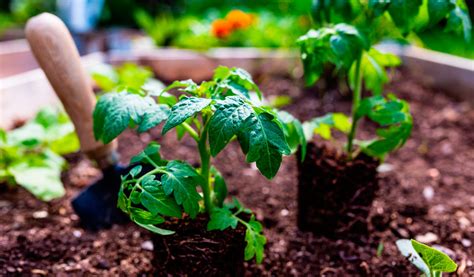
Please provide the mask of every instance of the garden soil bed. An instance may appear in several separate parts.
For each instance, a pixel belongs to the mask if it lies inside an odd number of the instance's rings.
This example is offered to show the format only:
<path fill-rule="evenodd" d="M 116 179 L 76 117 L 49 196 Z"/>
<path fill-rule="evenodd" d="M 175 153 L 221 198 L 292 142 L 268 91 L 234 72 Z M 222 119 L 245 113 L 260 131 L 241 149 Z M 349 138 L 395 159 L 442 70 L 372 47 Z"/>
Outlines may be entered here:
<path fill-rule="evenodd" d="M 415 124 L 412 137 L 404 148 L 389 157 L 384 168 L 393 170 L 381 174 L 379 193 L 370 212 L 369 237 L 352 240 L 345 237 L 330 239 L 299 231 L 296 226 L 297 212 L 297 169 L 294 157 L 285 158 L 280 173 L 270 182 L 260 175 L 255 166 L 246 164 L 243 155 L 235 143 L 217 157 L 216 163 L 227 179 L 230 193 L 256 212 L 257 218 L 263 222 L 268 240 L 263 264 L 246 263 L 246 275 L 300 276 L 358 276 L 417 276 L 417 271 L 398 252 L 395 245 L 397 239 L 421 236 L 420 240 L 444 247 L 459 265 L 458 275 L 473 276 L 474 238 L 474 112 L 465 102 L 458 102 L 445 96 L 440 91 L 423 87 L 406 72 L 395 72 L 393 84 L 389 89 L 411 103 Z M 80 190 L 99 177 L 99 172 L 80 155 L 70 155 L 70 168 L 63 177 L 68 192 L 66 197 L 47 204 L 39 202 L 23 190 L 0 192 L 0 275 L 109 275 L 153 275 L 151 235 L 132 223 L 96 233 L 84 231 L 78 224 L 78 219 L 71 210 L 70 200 Z M 303 89 L 301 83 L 283 78 L 261 76 L 257 79 L 266 95 L 289 94 L 295 101 L 285 108 L 303 120 L 335 110 L 350 111 L 350 100 L 335 91 L 324 93 Z M 198 163 L 192 140 L 187 138 L 177 145 L 173 136 L 160 138 L 159 130 L 155 129 L 148 133 L 138 136 L 129 131 L 119 139 L 122 162 L 127 162 L 131 156 L 139 152 L 151 139 L 159 138 L 165 158 L 187 159 L 194 164 Z M 374 126 L 369 126 L 360 135 L 366 137 Z"/>

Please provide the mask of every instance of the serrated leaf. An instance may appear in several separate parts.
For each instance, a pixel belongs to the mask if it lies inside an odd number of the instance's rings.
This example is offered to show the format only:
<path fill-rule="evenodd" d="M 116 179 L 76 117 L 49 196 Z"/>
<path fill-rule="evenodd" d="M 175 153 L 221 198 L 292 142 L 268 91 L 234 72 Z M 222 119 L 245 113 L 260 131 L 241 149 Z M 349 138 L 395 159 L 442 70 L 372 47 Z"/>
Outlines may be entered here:
<path fill-rule="evenodd" d="M 142 183 L 143 190 L 140 195 L 140 199 L 143 206 L 154 215 L 159 214 L 172 217 L 181 218 L 182 212 L 180 207 L 172 197 L 166 195 L 160 182 L 156 180 L 144 180 Z"/>
<path fill-rule="evenodd" d="M 214 230 L 224 230 L 230 227 L 233 229 L 235 229 L 238 223 L 238 219 L 233 215 L 231 211 L 225 208 L 214 208 L 211 213 L 210 216 L 210 220 L 208 223 L 207 228 L 209 231 Z"/>
<path fill-rule="evenodd" d="M 137 191 L 138 190 L 133 190 L 130 194 L 130 200 L 133 204 L 137 205 L 141 203 L 141 198 L 140 200 L 141 192 Z"/>
<path fill-rule="evenodd" d="M 186 80 L 178 81 L 175 81 L 170 85 L 164 89 L 164 92 L 167 92 L 173 89 L 177 88 L 181 91 L 183 91 L 189 93 L 193 95 L 197 95 L 198 86 L 195 82 L 190 79 Z"/>
<path fill-rule="evenodd" d="M 252 113 L 246 120 L 240 132 L 238 138 L 241 144 L 244 153 L 247 152 L 247 162 L 256 162 L 258 168 L 263 175 L 269 179 L 273 178 L 278 171 L 282 160 L 282 154 L 289 155 L 291 152 L 285 139 L 282 129 L 274 120 L 275 119 L 273 115 L 267 112 L 263 112 L 259 114 Z"/>
<path fill-rule="evenodd" d="M 236 135 L 241 128 L 244 122 L 252 112 L 252 108 L 239 97 L 235 96 L 230 96 L 224 100 L 215 102 L 216 110 L 209 122 L 209 140 L 211 155 L 216 156 L 228 143 L 234 135 Z"/>
<path fill-rule="evenodd" d="M 177 104 L 172 107 L 169 117 L 166 122 L 163 128 L 163 134 L 167 133 L 169 130 L 179 125 L 185 121 L 185 120 L 199 112 L 208 106 L 209 106 L 212 100 L 203 98 L 191 97 L 183 97 Z"/>
<path fill-rule="evenodd" d="M 159 152 L 160 150 L 160 146 L 159 144 L 155 142 L 151 142 L 144 150 L 137 155 L 133 157 L 132 158 L 130 162 L 132 164 L 136 163 L 151 164 L 151 162 L 153 162 L 158 165 L 162 165 L 167 161 L 163 161 L 161 157 Z"/>
<path fill-rule="evenodd" d="M 141 170 L 142 170 L 142 166 L 140 165 L 138 165 L 134 167 L 130 170 L 129 174 L 133 177 L 138 176 L 136 175 L 140 174 Z"/>
<path fill-rule="evenodd" d="M 114 139 L 128 127 L 131 121 L 138 125 L 140 125 L 144 119 L 146 119 L 141 127 L 140 131 L 146 130 L 161 122 L 164 118 L 156 118 L 157 110 L 163 111 L 164 106 L 158 105 L 149 97 L 145 97 L 126 91 L 122 91 L 118 93 L 108 93 L 99 98 L 93 113 L 94 125 L 94 134 L 96 139 L 108 143 Z"/>
<path fill-rule="evenodd" d="M 261 100 L 262 95 L 260 90 L 253 80 L 251 76 L 248 72 L 243 69 L 234 67 L 230 68 L 223 66 L 219 66 L 215 71 L 213 78 L 217 83 L 221 85 L 225 85 L 235 94 L 243 96 L 249 99 L 248 91 L 255 91 Z"/>
<path fill-rule="evenodd" d="M 410 136 L 413 124 L 413 120 L 409 110 L 409 106 L 405 101 L 397 99 L 394 95 L 390 95 L 388 100 L 380 96 L 375 96 L 363 99 L 360 104 L 356 113 L 356 119 L 366 116 L 386 128 L 379 128 L 375 131 L 379 137 L 375 140 L 365 143 L 361 143 L 362 151 L 369 155 L 382 159 L 388 153 L 402 146 Z"/>
<path fill-rule="evenodd" d="M 165 105 L 152 105 L 148 107 L 148 108 L 141 119 L 137 130 L 140 133 L 144 132 L 158 125 L 162 122 L 168 118 L 170 111 L 169 107 Z"/>
<path fill-rule="evenodd" d="M 232 81 L 228 80 L 220 82 L 216 85 L 221 89 L 228 90 L 231 94 L 239 96 L 243 98 L 245 98 L 250 99 L 249 90 L 242 86 Z"/>
<path fill-rule="evenodd" d="M 245 260 L 250 260 L 255 257 L 257 263 L 261 263 L 263 259 L 264 251 L 264 247 L 266 243 L 266 237 L 261 233 L 263 229 L 262 225 L 257 221 L 255 219 L 253 215 L 248 224 L 246 232 L 245 239 L 247 243 L 245 250 Z"/>
<path fill-rule="evenodd" d="M 127 209 L 131 219 L 138 224 L 146 225 L 153 224 L 160 224 L 164 222 L 164 218 L 159 215 L 155 214 L 155 215 L 148 211 L 144 210 L 140 208 L 132 207 L 128 207 Z"/>
<path fill-rule="evenodd" d="M 306 83 L 310 85 L 317 81 L 323 72 L 325 64 L 330 63 L 336 65 L 337 69 L 349 70 L 351 66 L 362 54 L 363 50 L 367 47 L 367 43 L 365 39 L 355 27 L 344 23 L 341 23 L 331 27 L 324 27 L 317 30 L 311 30 L 306 34 L 298 39 L 298 43 L 300 47 L 302 61 L 303 61 Z"/>
<path fill-rule="evenodd" d="M 179 205 L 183 205 L 185 212 L 189 214 L 191 218 L 195 218 L 199 210 L 199 201 L 201 198 L 196 189 L 199 182 L 199 176 L 193 168 L 186 163 L 174 160 L 169 162 L 166 167 L 166 173 L 162 175 L 161 180 L 164 190 L 167 195 L 173 194 L 176 201 Z"/>

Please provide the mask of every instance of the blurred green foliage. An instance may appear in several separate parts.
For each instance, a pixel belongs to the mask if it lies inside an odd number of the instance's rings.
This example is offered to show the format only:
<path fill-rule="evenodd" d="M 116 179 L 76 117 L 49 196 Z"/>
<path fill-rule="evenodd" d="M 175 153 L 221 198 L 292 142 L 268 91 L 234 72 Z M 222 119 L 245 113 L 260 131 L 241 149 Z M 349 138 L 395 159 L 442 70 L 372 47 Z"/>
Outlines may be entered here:
<path fill-rule="evenodd" d="M 349 23 L 355 26 L 366 35 L 371 43 L 376 43 L 383 39 L 392 39 L 407 43 L 411 43 L 431 49 L 470 58 L 474 57 L 474 49 L 472 39 L 472 26 L 469 11 L 474 6 L 474 1 L 454 0 L 415 0 L 406 2 L 387 0 L 383 1 L 375 0 L 364 1 L 354 0 L 315 0 L 312 10 L 315 26 L 320 27 L 330 24 Z M 471 4 L 469 8 L 466 3 Z"/>
<path fill-rule="evenodd" d="M 153 17 L 143 10 L 139 10 L 135 14 L 138 23 L 154 41 L 157 46 L 173 46 L 182 48 L 205 49 L 213 47 L 254 47 L 277 48 L 286 48 L 294 46 L 297 38 L 308 30 L 310 26 L 310 17 L 303 15 L 279 15 L 266 11 L 255 12 L 250 14 L 255 18 L 253 23 L 247 28 L 234 31 L 228 36 L 224 38 L 218 38 L 212 34 L 212 23 L 220 18 L 224 18 L 226 14 L 212 10 L 200 17 L 192 15 L 178 16 L 174 16 L 170 13 L 160 15 Z"/>
<path fill-rule="evenodd" d="M 63 112 L 53 108 L 45 108 L 38 112 L 35 118 L 31 120 L 21 127 L 7 132 L 0 128 L 0 184 L 17 185 L 21 186 L 30 192 L 40 200 L 47 201 L 63 196 L 65 191 L 61 181 L 61 171 L 66 167 L 66 162 L 60 155 L 76 152 L 79 148 L 79 141 L 75 133 L 74 128 L 67 115 Z"/>
<path fill-rule="evenodd" d="M 6 29 L 18 26 L 22 26 L 30 17 L 34 16 L 43 12 L 54 12 L 56 4 L 55 5 L 55 0 L 13 0 L 9 1 L 5 0 L 2 0 L 2 3 L 0 7 L 0 36 Z"/>

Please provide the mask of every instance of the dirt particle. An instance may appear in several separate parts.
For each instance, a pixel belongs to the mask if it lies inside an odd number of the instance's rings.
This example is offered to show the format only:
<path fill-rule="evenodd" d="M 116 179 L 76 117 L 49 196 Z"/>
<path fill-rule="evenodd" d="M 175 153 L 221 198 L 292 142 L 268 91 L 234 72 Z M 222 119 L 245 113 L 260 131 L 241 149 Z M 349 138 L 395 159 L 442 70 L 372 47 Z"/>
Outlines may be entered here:
<path fill-rule="evenodd" d="M 431 232 L 428 232 L 422 235 L 418 235 L 416 236 L 416 240 L 422 243 L 429 244 L 430 244 L 437 241 L 438 240 L 438 236 L 435 234 Z"/>
<path fill-rule="evenodd" d="M 149 241 L 145 241 L 141 244 L 141 248 L 144 250 L 151 251 L 153 251 L 154 247 L 153 242 L 148 240 Z"/>

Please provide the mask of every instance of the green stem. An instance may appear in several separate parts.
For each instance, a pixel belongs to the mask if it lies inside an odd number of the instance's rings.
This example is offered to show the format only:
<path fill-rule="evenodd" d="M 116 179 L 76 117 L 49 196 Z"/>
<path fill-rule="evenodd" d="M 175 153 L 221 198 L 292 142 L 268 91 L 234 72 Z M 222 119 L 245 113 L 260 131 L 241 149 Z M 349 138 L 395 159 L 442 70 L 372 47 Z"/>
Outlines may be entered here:
<path fill-rule="evenodd" d="M 182 125 L 190 135 L 195 141 L 199 142 L 199 137 L 198 133 L 194 130 L 195 129 L 188 124 L 189 123 L 183 122 Z"/>
<path fill-rule="evenodd" d="M 207 145 L 207 141 L 208 131 L 206 126 L 203 130 L 201 137 L 198 141 L 199 152 L 201 159 L 201 170 L 200 174 L 204 182 L 201 187 L 203 192 L 204 198 L 204 203 L 206 211 L 210 214 L 212 210 L 213 206 L 211 199 L 210 174 L 210 159 L 211 157 L 209 149 Z"/>
<path fill-rule="evenodd" d="M 352 122 L 351 129 L 348 136 L 347 150 L 349 159 L 352 159 L 353 149 L 353 142 L 355 135 L 357 127 L 358 120 L 355 116 L 357 110 L 360 104 L 361 98 L 362 81 L 361 70 L 361 61 L 362 55 L 356 61 L 354 90 L 352 104 Z"/>

